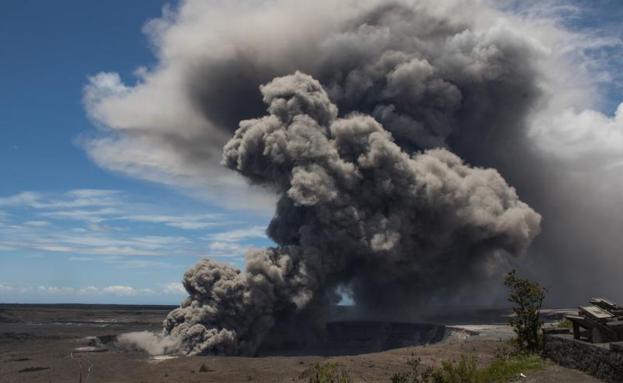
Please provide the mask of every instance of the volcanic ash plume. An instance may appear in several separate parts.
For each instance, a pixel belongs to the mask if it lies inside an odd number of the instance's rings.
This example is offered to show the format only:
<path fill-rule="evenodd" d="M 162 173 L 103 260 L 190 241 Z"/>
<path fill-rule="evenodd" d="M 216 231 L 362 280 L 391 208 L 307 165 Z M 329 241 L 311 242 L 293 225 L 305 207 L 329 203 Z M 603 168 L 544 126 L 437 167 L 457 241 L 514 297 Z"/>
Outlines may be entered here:
<path fill-rule="evenodd" d="M 223 163 L 252 181 L 276 191 L 280 199 L 267 233 L 279 246 L 247 254 L 246 270 L 242 272 L 210 260 L 202 260 L 185 274 L 183 283 L 190 296 L 179 308 L 171 312 L 165 322 L 165 334 L 180 339 L 181 351 L 190 354 L 252 354 L 275 333 L 297 326 L 311 328 L 324 309 L 337 302 L 336 289 L 347 286 L 358 306 L 378 310 L 412 305 L 430 294 L 450 293 L 491 273 L 506 257 L 520 254 L 539 231 L 540 215 L 523 203 L 496 170 L 468 167 L 459 157 L 444 149 L 436 149 L 410 155 L 395 143 L 391 134 L 372 117 L 355 113 L 340 118 L 336 107 L 318 81 L 297 71 L 294 75 L 276 78 L 260 88 L 269 114 L 262 118 L 242 121 L 234 136 L 224 147 Z"/>

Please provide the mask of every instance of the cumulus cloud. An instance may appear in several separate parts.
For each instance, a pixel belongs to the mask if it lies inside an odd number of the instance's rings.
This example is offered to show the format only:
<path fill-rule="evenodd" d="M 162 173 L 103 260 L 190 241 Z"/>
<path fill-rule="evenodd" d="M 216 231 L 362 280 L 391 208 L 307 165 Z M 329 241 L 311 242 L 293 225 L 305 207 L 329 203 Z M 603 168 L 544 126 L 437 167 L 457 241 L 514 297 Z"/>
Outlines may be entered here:
<path fill-rule="evenodd" d="M 185 294 L 185 290 L 182 284 L 183 283 L 175 282 L 170 282 L 172 283 L 167 283 L 163 288 L 163 293 L 168 294 L 180 295 Z"/>
<path fill-rule="evenodd" d="M 587 170 L 593 169 L 596 165 L 608 168 L 621 165 L 623 158 L 623 104 L 620 104 L 612 117 L 600 112 L 592 110 L 577 110 L 570 108 L 556 114 L 538 116 L 534 123 L 536 128 L 533 132 L 535 136 L 535 141 L 545 149 L 550 150 L 560 157 L 568 161 L 573 161 L 574 164 Z"/>

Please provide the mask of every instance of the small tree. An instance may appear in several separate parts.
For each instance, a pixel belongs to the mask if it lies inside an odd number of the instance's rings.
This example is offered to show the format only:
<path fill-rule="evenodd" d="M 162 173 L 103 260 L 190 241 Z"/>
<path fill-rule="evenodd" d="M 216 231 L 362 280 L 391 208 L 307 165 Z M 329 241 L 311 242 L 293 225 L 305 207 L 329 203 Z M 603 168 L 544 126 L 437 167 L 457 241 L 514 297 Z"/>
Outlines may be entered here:
<path fill-rule="evenodd" d="M 540 312 L 545 295 L 545 290 L 540 284 L 518 277 L 515 269 L 507 274 L 504 284 L 510 290 L 508 300 L 514 304 L 513 311 L 515 316 L 510 318 L 510 324 L 517 336 L 516 342 L 519 351 L 525 351 L 533 353 L 541 350 L 542 346 L 542 341 L 541 330 L 543 322 L 540 317 Z"/>

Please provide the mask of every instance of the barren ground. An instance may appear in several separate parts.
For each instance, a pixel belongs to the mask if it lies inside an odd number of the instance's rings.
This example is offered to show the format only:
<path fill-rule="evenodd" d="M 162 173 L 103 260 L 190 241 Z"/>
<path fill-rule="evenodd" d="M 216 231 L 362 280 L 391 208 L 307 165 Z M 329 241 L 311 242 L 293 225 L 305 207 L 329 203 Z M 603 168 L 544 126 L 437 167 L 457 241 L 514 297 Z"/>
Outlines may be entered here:
<path fill-rule="evenodd" d="M 278 356 L 251 358 L 233 357 L 184 357 L 160 360 L 153 359 L 143 353 L 111 349 L 101 352 L 76 352 L 76 348 L 89 345 L 88 336 L 116 335 L 124 332 L 148 330 L 158 331 L 168 308 L 89 306 L 81 307 L 0 305 L 0 383 L 19 382 L 84 382 L 253 382 L 297 382 L 301 373 L 317 362 L 329 360 L 339 362 L 348 368 L 357 382 L 390 382 L 391 375 L 405 368 L 405 362 L 413 356 L 420 357 L 425 364 L 438 365 L 442 360 L 457 359 L 463 354 L 474 355 L 482 365 L 494 357 L 496 350 L 504 344 L 503 339 L 509 330 L 499 326 L 470 326 L 470 330 L 478 331 L 483 335 L 475 336 L 453 337 L 443 342 L 427 346 L 409 347 L 381 352 L 349 356 L 327 357 L 314 355 L 304 356 Z M 599 381 L 578 371 L 568 369 L 549 363 L 544 370 L 528 373 L 523 382 L 597 382 Z M 203 363 L 208 371 L 199 371 Z"/>

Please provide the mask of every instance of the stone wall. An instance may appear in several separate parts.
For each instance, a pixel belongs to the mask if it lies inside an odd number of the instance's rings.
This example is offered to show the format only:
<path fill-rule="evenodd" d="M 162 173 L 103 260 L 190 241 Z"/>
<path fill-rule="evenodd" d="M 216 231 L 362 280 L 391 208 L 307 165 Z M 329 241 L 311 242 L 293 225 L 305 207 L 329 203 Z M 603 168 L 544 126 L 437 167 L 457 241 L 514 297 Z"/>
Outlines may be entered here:
<path fill-rule="evenodd" d="M 544 351 L 546 356 L 562 366 L 577 369 L 610 383 L 619 383 L 623 382 L 623 352 L 618 352 L 610 350 L 608 344 L 594 344 L 583 341 L 573 339 L 572 335 L 545 335 Z"/>

